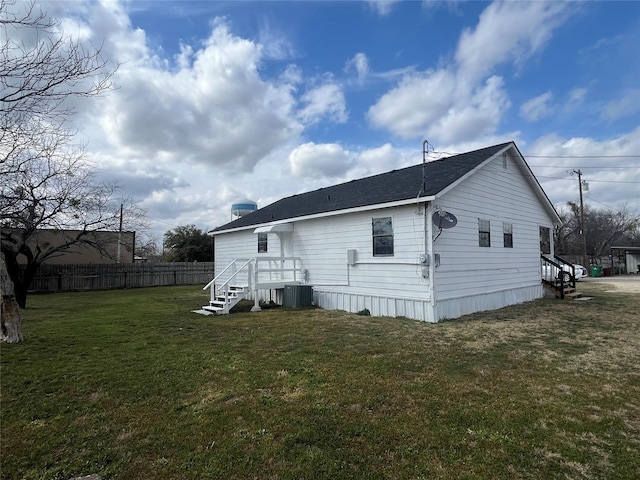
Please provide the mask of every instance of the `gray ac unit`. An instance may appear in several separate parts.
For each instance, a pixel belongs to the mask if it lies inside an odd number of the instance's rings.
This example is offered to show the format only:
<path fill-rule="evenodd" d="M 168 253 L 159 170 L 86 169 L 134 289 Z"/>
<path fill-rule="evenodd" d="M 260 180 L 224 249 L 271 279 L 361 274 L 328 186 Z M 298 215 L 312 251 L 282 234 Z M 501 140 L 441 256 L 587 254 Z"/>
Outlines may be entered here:
<path fill-rule="evenodd" d="M 313 305 L 313 290 L 311 285 L 287 285 L 284 287 L 283 306 L 290 308 L 308 307 Z"/>

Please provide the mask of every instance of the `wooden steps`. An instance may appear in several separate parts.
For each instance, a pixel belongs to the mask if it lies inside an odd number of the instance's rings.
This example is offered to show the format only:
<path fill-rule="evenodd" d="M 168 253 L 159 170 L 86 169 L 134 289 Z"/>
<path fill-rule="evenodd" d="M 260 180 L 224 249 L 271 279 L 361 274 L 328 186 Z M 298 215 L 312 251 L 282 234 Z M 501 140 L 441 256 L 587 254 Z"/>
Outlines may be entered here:
<path fill-rule="evenodd" d="M 561 286 L 546 282 L 543 283 L 545 289 L 554 294 L 558 298 L 566 300 L 573 300 L 581 297 L 582 293 L 578 292 L 576 288 L 570 285 L 565 285 L 563 290 Z"/>

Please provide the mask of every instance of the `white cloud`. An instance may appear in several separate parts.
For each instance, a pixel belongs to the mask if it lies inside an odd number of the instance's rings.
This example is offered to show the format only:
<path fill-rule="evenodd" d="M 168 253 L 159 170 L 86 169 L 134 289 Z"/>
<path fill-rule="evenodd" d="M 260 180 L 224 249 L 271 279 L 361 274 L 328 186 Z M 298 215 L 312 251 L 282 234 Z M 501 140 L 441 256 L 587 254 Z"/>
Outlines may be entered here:
<path fill-rule="evenodd" d="M 357 75 L 359 84 L 363 84 L 369 72 L 369 64 L 367 56 L 363 53 L 359 52 L 351 59 L 346 63 L 344 70 L 348 72 L 355 68 Z"/>
<path fill-rule="evenodd" d="M 402 158 L 401 152 L 395 150 L 389 142 L 376 148 L 366 150 L 360 153 L 358 160 L 361 164 L 367 165 L 371 171 L 381 171 L 390 170 L 398 167 Z"/>
<path fill-rule="evenodd" d="M 294 91 L 296 85 L 301 83 L 303 79 L 301 70 L 298 66 L 294 64 L 289 64 L 286 68 L 280 77 L 283 84 L 290 86 Z"/>
<path fill-rule="evenodd" d="M 582 102 L 585 98 L 588 91 L 587 88 L 575 88 L 570 91 L 569 96 L 569 103 L 573 104 L 577 104 Z"/>
<path fill-rule="evenodd" d="M 528 121 L 533 122 L 552 115 L 555 109 L 553 103 L 553 94 L 550 92 L 546 92 L 525 102 L 520 108 L 520 116 Z"/>
<path fill-rule="evenodd" d="M 633 90 L 626 91 L 621 98 L 608 102 L 605 106 L 601 114 L 602 119 L 609 121 L 616 120 L 640 112 L 640 89 L 631 89 Z"/>
<path fill-rule="evenodd" d="M 302 128 L 293 117 L 295 102 L 290 84 L 264 81 L 259 75 L 258 67 L 262 57 L 262 45 L 233 35 L 224 21 L 218 20 L 214 29 L 202 48 L 196 51 L 183 44 L 175 72 L 161 68 L 148 54 L 121 66 L 115 79 L 120 87 L 106 98 L 102 106 L 101 125 L 113 146 L 139 156 L 156 157 L 162 152 L 168 161 L 187 161 L 212 165 L 251 168 L 278 145 L 297 135 Z"/>
<path fill-rule="evenodd" d="M 323 129 L 320 122 L 346 122 L 349 115 L 342 81 L 337 77 L 314 70 L 313 61 L 301 63 L 314 77 L 292 62 L 298 53 L 286 37 L 264 22 L 256 39 L 243 38 L 233 31 L 228 20 L 218 19 L 212 23 L 209 36 L 203 40 L 184 37 L 176 54 L 166 55 L 152 30 L 146 32 L 133 26 L 126 9 L 141 8 L 139 3 L 49 2 L 45 8 L 64 20 L 65 31 L 104 47 L 105 56 L 122 64 L 114 79 L 117 89 L 103 98 L 92 100 L 91 112 L 82 102 L 78 137 L 89 140 L 89 153 L 102 167 L 101 178 L 117 179 L 148 208 L 159 233 L 180 224 L 194 223 L 201 228 L 212 228 L 230 220 L 230 204 L 245 196 L 258 202 L 261 207 L 286 196 L 320 187 L 420 163 L 422 140 L 426 138 L 440 151 L 459 153 L 515 139 L 523 154 L 548 151 L 557 154 L 637 152 L 640 130 L 607 141 L 587 138 L 542 137 L 529 146 L 514 125 L 508 133 L 499 128 L 510 105 L 505 84 L 508 76 L 495 74 L 498 66 L 511 64 L 523 72 L 526 61 L 543 51 L 554 29 L 563 22 L 574 3 L 525 2 L 488 4 L 476 25 L 461 36 L 455 53 L 443 51 L 440 67 L 422 71 L 406 63 L 422 61 L 414 57 L 403 63 L 400 57 L 393 58 L 396 69 L 379 73 L 372 70 L 370 57 L 359 51 L 343 65 L 351 86 L 368 85 L 357 94 L 377 93 L 388 81 L 391 86 L 367 111 L 370 124 L 407 140 L 416 148 L 393 146 L 385 135 L 376 137 L 376 148 L 343 141 L 340 131 Z M 541 118 L 546 107 L 562 112 L 585 101 L 587 89 L 578 87 L 567 94 L 556 93 L 520 109 L 526 116 Z M 622 198 L 637 198 L 637 184 L 591 182 L 591 196 L 605 202 L 616 193 Z M 639 180 L 638 168 L 627 170 L 584 169 L 586 178 Z M 603 118 L 617 119 L 627 115 L 637 93 L 630 92 L 627 98 L 601 106 Z M 540 178 L 554 203 L 568 198 L 575 179 L 556 181 Z M 559 176 L 558 170 L 542 168 L 552 160 L 527 158 L 537 175 Z M 393 15 L 394 1 L 373 6 L 380 15 Z M 358 130 L 356 139 L 370 134 L 357 121 L 344 132 Z M 569 168 L 581 167 L 580 160 L 560 159 Z M 317 131 L 337 137 L 318 140 L 310 135 Z M 355 53 L 336 51 L 339 60 Z M 614 161 L 605 156 L 590 166 Z"/>
<path fill-rule="evenodd" d="M 345 151 L 339 144 L 317 144 L 310 142 L 298 147 L 291 152 L 289 156 L 289 162 L 292 174 L 296 177 L 320 178 L 333 177 L 341 177 L 351 168 L 353 160 L 350 157 L 349 152 Z"/>
<path fill-rule="evenodd" d="M 496 76 L 490 78 L 471 92 L 466 91 L 466 86 L 459 88 L 456 76 L 447 70 L 439 70 L 405 78 L 399 86 L 388 92 L 373 106 L 369 110 L 369 118 L 375 126 L 386 128 L 402 138 L 413 138 L 421 136 L 441 142 L 453 142 L 493 133 L 497 128 L 503 111 L 509 107 L 509 101 L 501 78 Z"/>
<path fill-rule="evenodd" d="M 511 105 L 502 77 L 490 74 L 498 64 L 510 61 L 519 67 L 532 55 L 540 51 L 548 42 L 554 29 L 564 21 L 568 7 L 564 4 L 558 5 L 548 2 L 494 2 L 484 10 L 475 29 L 465 29 L 459 40 L 454 62 L 435 70 L 406 74 L 399 83 L 380 98 L 368 111 L 368 118 L 374 126 L 385 129 L 402 138 L 428 137 L 431 142 L 461 143 L 480 137 L 489 137 L 495 134 L 503 115 Z"/>
<path fill-rule="evenodd" d="M 338 123 L 343 123 L 347 121 L 347 116 L 345 97 L 341 86 L 334 82 L 331 77 L 324 78 L 324 83 L 309 90 L 301 97 L 301 102 L 306 105 L 299 111 L 298 116 L 304 124 L 311 124 L 316 123 L 325 118 Z"/>
<path fill-rule="evenodd" d="M 369 5 L 381 16 L 387 16 L 391 11 L 394 5 L 402 0 L 368 0 Z"/>
<path fill-rule="evenodd" d="M 488 75 L 497 65 L 511 60 L 520 69 L 526 60 L 543 49 L 550 39 L 553 31 L 566 19 L 569 3 L 561 2 L 494 2 L 483 11 L 476 29 L 464 29 L 459 41 L 456 54 L 456 59 L 461 75 L 469 81 Z"/>
<path fill-rule="evenodd" d="M 380 146 L 362 150 L 354 154 L 355 158 L 355 162 L 352 169 L 348 173 L 348 177 L 344 178 L 345 181 L 362 178 L 419 163 L 422 159 L 419 146 L 415 149 L 403 149 L 395 148 L 391 143 L 387 143 Z"/>
<path fill-rule="evenodd" d="M 373 125 L 380 128 L 386 128 L 396 135 L 406 139 L 426 134 L 428 126 L 446 114 L 451 104 L 451 99 L 455 91 L 455 77 L 449 70 L 438 70 L 436 71 L 428 71 L 420 74 L 408 75 L 403 78 L 399 85 L 382 96 L 378 102 L 369 109 L 368 116 Z"/>
<path fill-rule="evenodd" d="M 568 98 L 563 106 L 564 111 L 572 111 L 579 107 L 584 103 L 588 90 L 587 88 L 573 88 L 569 93 Z"/>
<path fill-rule="evenodd" d="M 502 117 L 502 113 L 509 108 L 510 102 L 504 88 L 502 77 L 494 76 L 486 80 L 485 84 L 480 86 L 465 100 L 456 98 L 444 116 L 427 128 L 427 138 L 436 138 L 443 142 L 454 142 L 460 139 L 473 138 L 482 138 L 495 133 Z"/>
<path fill-rule="evenodd" d="M 640 147 L 640 126 L 629 133 L 603 140 L 586 137 L 565 138 L 556 134 L 551 134 L 540 137 L 526 149 L 525 155 L 529 164 L 541 182 L 547 194 L 555 205 L 578 200 L 578 191 L 577 176 L 571 175 L 572 171 L 580 169 L 583 174 L 583 180 L 589 183 L 589 191 L 586 197 L 587 204 L 593 200 L 595 208 L 604 208 L 608 206 L 615 209 L 622 203 L 627 203 L 632 208 L 640 209 L 638 190 L 640 182 L 640 167 L 637 157 Z"/>
<path fill-rule="evenodd" d="M 285 60 L 295 56 L 295 48 L 287 38 L 280 32 L 272 27 L 268 21 L 264 20 L 263 21 L 260 28 L 259 37 L 259 42 L 263 47 L 266 57 L 277 60 Z"/>

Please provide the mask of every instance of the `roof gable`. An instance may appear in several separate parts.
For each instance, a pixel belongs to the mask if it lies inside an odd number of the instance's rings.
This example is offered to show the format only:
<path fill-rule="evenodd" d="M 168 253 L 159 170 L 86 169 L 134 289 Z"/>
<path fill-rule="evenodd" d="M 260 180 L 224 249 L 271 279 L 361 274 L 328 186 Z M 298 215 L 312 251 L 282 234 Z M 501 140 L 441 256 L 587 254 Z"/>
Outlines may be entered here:
<path fill-rule="evenodd" d="M 452 187 L 497 154 L 511 147 L 516 148 L 512 141 L 490 147 L 400 169 L 284 198 L 215 229 L 209 233 L 214 233 L 296 218 L 375 205 L 379 205 L 425 197 L 433 197 Z M 423 167 L 424 169 L 424 189 L 423 186 Z"/>

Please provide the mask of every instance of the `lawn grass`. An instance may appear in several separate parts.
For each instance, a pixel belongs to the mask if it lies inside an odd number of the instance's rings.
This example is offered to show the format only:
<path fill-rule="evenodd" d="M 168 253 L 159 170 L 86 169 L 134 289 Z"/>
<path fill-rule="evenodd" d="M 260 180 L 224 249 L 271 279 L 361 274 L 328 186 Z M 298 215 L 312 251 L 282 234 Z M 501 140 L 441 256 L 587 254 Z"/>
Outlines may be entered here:
<path fill-rule="evenodd" d="M 369 317 L 316 309 L 241 311 L 225 316 L 202 316 L 189 312 L 207 302 L 207 294 L 196 287 L 172 287 L 32 296 L 23 315 L 25 343 L 1 346 L 1 479 L 63 479 L 97 472 L 103 479 L 247 479 L 347 479 L 516 479 L 640 479 L 640 303 L 633 295 L 606 293 L 600 285 L 584 284 L 580 290 L 595 297 L 587 302 L 545 299 L 436 325 L 402 319 Z"/>

